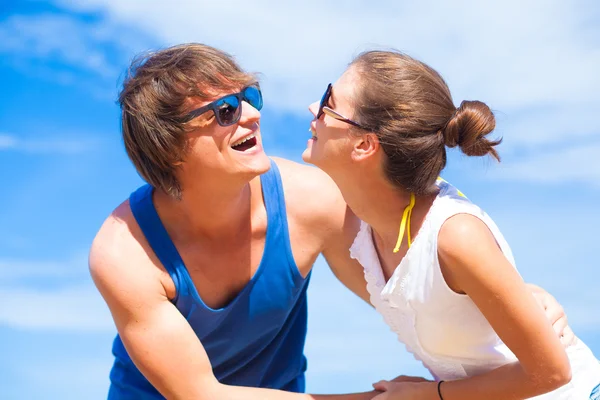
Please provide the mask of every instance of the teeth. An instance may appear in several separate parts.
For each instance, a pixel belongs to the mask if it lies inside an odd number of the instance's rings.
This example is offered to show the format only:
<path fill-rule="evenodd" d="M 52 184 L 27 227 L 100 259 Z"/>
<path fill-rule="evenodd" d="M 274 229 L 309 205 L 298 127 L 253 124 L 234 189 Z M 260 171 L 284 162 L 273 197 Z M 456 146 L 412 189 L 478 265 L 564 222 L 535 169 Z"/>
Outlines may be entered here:
<path fill-rule="evenodd" d="M 234 143 L 231 147 L 235 147 L 240 145 L 249 140 L 255 137 L 255 134 L 250 134 L 250 135 Z"/>

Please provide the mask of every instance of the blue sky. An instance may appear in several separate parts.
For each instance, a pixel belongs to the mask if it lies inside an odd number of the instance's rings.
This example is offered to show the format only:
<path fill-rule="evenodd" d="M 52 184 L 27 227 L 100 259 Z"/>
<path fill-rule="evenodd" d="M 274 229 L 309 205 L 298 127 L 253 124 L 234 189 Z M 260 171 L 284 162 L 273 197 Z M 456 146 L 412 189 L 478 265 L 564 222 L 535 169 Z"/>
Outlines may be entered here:
<path fill-rule="evenodd" d="M 600 5 L 592 0 L 574 1 L 508 0 L 494 5 L 470 1 L 370 2 L 351 0 L 343 2 L 308 0 L 292 6 L 269 1 L 225 2 L 88 0 L 26 1 L 4 0 L 0 6 L 0 75 L 3 79 L 0 100 L 0 171 L 3 183 L 0 205 L 0 379 L 2 399 L 105 399 L 111 361 L 110 347 L 115 331 L 109 314 L 87 275 L 87 251 L 97 229 L 110 211 L 142 183 L 126 157 L 120 138 L 117 99 L 118 85 L 131 57 L 140 51 L 193 40 L 217 46 L 235 55 L 247 70 L 262 72 L 265 103 L 261 125 L 266 149 L 271 154 L 298 160 L 308 137 L 308 104 L 319 98 L 328 82 L 334 81 L 354 55 L 367 48 L 396 47 L 432 65 L 446 78 L 457 104 L 463 99 L 485 100 L 497 113 L 503 163 L 467 158 L 453 152 L 445 176 L 496 219 L 512 247 L 523 277 L 548 289 L 563 304 L 577 334 L 600 356 L 600 271 L 597 254 L 600 188 L 600 96 Z M 425 370 L 407 354 L 377 314 L 340 286 L 319 258 L 309 293 L 308 390 L 315 392 L 337 392 L 367 389 L 371 382 L 401 374 L 425 375 Z"/>

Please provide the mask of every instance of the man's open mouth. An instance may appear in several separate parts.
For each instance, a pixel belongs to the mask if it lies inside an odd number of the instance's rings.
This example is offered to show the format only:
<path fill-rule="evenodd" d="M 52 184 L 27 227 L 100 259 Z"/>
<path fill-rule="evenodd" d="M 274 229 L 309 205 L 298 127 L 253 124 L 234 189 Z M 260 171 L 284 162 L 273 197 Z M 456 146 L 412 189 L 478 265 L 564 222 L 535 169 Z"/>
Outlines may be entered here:
<path fill-rule="evenodd" d="M 257 139 L 255 135 L 256 134 L 252 134 L 248 136 L 247 136 L 231 145 L 231 149 L 232 148 L 237 151 L 241 151 L 242 152 L 252 148 L 257 144 Z"/>

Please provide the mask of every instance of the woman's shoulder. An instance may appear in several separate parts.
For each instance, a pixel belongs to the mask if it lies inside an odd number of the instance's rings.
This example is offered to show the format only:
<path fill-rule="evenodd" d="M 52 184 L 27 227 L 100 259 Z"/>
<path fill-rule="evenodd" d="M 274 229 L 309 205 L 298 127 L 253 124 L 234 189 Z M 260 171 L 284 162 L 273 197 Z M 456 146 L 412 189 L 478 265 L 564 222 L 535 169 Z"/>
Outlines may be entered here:
<path fill-rule="evenodd" d="M 460 190 L 442 178 L 438 178 L 436 183 L 439 189 L 439 193 L 430 210 L 428 217 L 432 222 L 435 231 L 439 231 L 446 221 L 453 216 L 460 214 L 469 214 L 486 221 L 489 217 L 481 207 L 474 203 Z"/>

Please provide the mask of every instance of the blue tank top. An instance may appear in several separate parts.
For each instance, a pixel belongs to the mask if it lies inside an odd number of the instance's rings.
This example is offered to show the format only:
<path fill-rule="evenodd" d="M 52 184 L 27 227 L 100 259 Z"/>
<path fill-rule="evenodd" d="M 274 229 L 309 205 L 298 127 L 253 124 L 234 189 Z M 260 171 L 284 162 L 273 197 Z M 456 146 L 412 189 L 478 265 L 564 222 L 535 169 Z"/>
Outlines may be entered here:
<path fill-rule="evenodd" d="M 304 373 L 306 369 L 306 360 L 303 354 L 307 325 L 307 309 L 306 292 L 310 275 L 305 280 L 300 274 L 293 258 L 289 237 L 285 203 L 278 167 L 271 160 L 271 169 L 261 176 L 262 191 L 268 219 L 264 252 L 258 268 L 253 277 L 236 297 L 226 306 L 220 309 L 212 309 L 203 303 L 179 254 L 160 220 L 152 201 L 153 188 L 146 184 L 130 195 L 130 206 L 137 222 L 154 252 L 174 281 L 177 293 L 173 302 L 192 327 L 206 350 L 216 377 L 221 383 L 242 386 L 273 388 L 303 393 L 305 386 Z M 135 366 L 125 350 L 121 339 L 118 334 L 113 343 L 114 362 L 110 375 L 109 399 L 164 399 L 157 390 L 149 383 Z"/>

